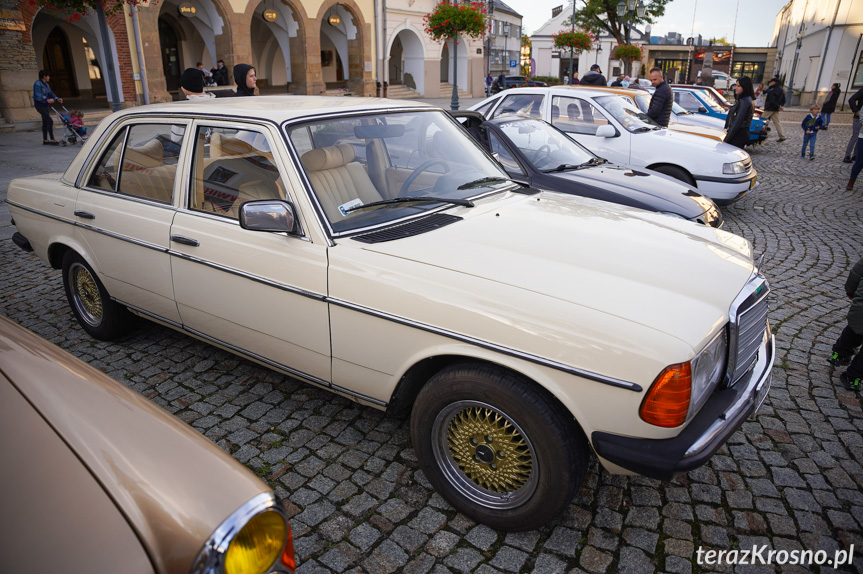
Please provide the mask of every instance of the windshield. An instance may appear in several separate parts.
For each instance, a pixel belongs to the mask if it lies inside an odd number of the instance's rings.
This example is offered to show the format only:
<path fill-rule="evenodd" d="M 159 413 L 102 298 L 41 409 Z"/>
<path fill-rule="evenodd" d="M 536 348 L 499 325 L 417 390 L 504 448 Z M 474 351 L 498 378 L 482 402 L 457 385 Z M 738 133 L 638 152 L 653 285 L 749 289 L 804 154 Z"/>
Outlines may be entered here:
<path fill-rule="evenodd" d="M 653 129 L 658 126 L 648 116 L 632 104 L 626 99 L 616 96 L 609 95 L 594 98 L 595 102 L 601 106 L 604 110 L 610 114 L 626 129 L 631 132 L 646 131 Z"/>
<path fill-rule="evenodd" d="M 575 142 L 559 130 L 545 122 L 536 120 L 515 120 L 497 124 L 502 132 L 536 169 L 545 171 L 554 170 L 563 166 L 576 166 L 593 159 L 594 155 L 579 144 Z"/>
<path fill-rule="evenodd" d="M 712 98 L 724 106 L 731 107 L 732 104 L 724 97 L 721 93 L 714 89 L 706 90 L 706 91 Z"/>
<path fill-rule="evenodd" d="M 650 101 L 652 96 L 651 94 L 642 94 L 634 97 L 638 108 L 646 114 L 649 108 Z M 674 101 L 672 104 L 672 112 L 675 114 L 686 114 L 690 113 Z"/>
<path fill-rule="evenodd" d="M 725 109 L 715 100 L 715 95 L 707 91 L 702 90 L 703 94 L 700 99 L 703 104 L 711 109 L 712 111 L 717 112 L 724 113 Z"/>
<path fill-rule="evenodd" d="M 429 110 L 334 118 L 287 127 L 287 134 L 300 159 L 311 186 L 314 198 L 334 234 L 352 232 L 444 208 L 454 208 L 451 201 L 473 198 L 510 185 L 507 174 L 464 131 L 454 120 L 441 110 Z M 422 196 L 418 201 L 387 202 L 363 209 L 357 207 L 388 200 Z"/>

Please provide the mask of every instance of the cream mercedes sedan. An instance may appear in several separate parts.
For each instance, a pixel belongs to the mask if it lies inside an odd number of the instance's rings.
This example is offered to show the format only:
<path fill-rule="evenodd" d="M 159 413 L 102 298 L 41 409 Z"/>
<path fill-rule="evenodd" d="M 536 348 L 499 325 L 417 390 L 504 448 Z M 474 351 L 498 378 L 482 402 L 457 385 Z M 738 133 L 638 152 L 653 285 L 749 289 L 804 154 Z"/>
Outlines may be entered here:
<path fill-rule="evenodd" d="M 283 508 L 270 488 L 239 463 L 187 425 L 108 376 L 4 317 L 0 319 L 0 448 L 5 461 L 0 467 L 0 507 L 3 519 L 0 546 L 0 573 L 48 572 L 148 574 L 270 574 L 294 572 L 296 567 L 290 527 Z"/>
<path fill-rule="evenodd" d="M 106 117 L 64 174 L 13 180 L 7 198 L 18 231 L 14 240 L 62 272 L 69 304 L 82 327 L 94 337 L 111 340 L 129 328 L 130 313 L 178 329 L 302 380 L 398 416 L 410 413 L 414 448 L 427 478 L 456 508 L 476 520 L 500 529 L 523 530 L 541 526 L 565 509 L 582 482 L 592 449 L 607 470 L 666 479 L 703 464 L 762 403 L 769 387 L 774 345 L 768 321 L 768 286 L 745 239 L 706 226 L 624 206 L 534 189 L 515 182 L 444 110 L 423 104 L 365 98 L 260 97 L 141 106 Z"/>

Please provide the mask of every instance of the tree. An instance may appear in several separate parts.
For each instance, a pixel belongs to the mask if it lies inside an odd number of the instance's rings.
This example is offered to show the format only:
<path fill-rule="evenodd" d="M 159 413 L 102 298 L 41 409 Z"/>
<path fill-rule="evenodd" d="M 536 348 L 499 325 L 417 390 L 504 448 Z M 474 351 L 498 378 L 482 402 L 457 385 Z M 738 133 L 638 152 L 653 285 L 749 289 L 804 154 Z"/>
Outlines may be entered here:
<path fill-rule="evenodd" d="M 635 14 L 630 14 L 622 19 L 617 15 L 617 5 L 622 0 L 585 0 L 585 5 L 581 9 L 577 9 L 574 14 L 574 24 L 576 28 L 582 28 L 590 31 L 597 36 L 603 33 L 607 33 L 614 37 L 620 44 L 629 44 L 629 36 L 626 24 L 630 26 L 637 26 L 654 22 L 664 14 L 665 6 L 671 0 L 641 0 L 646 6 L 645 15 L 642 19 Z M 573 16 L 569 17 L 564 26 L 571 27 Z"/>

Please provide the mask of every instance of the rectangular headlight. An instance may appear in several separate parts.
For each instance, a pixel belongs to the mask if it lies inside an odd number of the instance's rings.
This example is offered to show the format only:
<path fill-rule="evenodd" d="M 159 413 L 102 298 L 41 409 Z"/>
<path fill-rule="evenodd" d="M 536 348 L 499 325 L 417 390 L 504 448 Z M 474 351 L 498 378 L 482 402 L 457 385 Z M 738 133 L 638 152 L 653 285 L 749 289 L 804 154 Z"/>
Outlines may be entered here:
<path fill-rule="evenodd" d="M 733 175 L 737 174 L 741 174 L 746 172 L 745 162 L 742 160 L 737 162 L 731 163 L 723 163 L 723 174 Z"/>
<path fill-rule="evenodd" d="M 698 411 L 725 373 L 727 354 L 727 341 L 724 327 L 692 361 L 692 383 L 691 402 L 689 411 L 690 417 Z"/>

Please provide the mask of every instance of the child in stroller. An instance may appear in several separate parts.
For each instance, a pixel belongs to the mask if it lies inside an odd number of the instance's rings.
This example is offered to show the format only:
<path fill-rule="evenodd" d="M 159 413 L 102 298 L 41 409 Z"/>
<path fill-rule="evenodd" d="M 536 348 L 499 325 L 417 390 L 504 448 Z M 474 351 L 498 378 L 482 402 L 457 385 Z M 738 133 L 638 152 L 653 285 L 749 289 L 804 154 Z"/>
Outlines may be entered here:
<path fill-rule="evenodd" d="M 83 114 L 79 111 L 70 111 L 63 105 L 63 113 L 54 110 L 64 127 L 64 134 L 60 144 L 65 146 L 67 142 L 71 144 L 81 143 L 83 145 L 87 138 L 86 134 L 87 130 L 83 121 Z"/>

